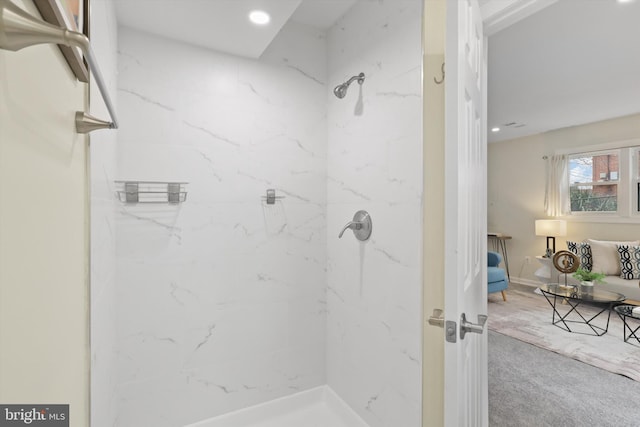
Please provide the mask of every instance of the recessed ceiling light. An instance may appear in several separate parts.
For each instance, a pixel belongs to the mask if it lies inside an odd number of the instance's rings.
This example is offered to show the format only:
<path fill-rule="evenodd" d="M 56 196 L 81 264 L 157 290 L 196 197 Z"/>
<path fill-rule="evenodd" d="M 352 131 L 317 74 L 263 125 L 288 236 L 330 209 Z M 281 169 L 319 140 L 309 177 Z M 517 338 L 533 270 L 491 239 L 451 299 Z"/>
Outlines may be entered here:
<path fill-rule="evenodd" d="M 635 1 L 636 0 L 618 0 L 619 3 L 631 3 Z"/>
<path fill-rule="evenodd" d="M 267 12 L 260 10 L 254 10 L 249 13 L 249 18 L 251 22 L 257 25 L 265 25 L 269 23 L 270 21 L 270 16 Z"/>
<path fill-rule="evenodd" d="M 500 130 L 500 128 L 498 127 L 494 127 L 490 130 L 493 132 L 499 132 Z"/>

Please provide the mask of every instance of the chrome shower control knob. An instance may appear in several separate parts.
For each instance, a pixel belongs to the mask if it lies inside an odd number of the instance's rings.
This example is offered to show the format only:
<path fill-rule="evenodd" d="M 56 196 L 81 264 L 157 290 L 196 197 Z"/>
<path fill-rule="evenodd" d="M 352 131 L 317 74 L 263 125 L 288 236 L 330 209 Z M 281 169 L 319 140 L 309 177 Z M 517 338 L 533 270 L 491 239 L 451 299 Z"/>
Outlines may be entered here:
<path fill-rule="evenodd" d="M 354 216 L 352 221 L 348 222 L 339 233 L 338 237 L 341 238 L 346 230 L 349 229 L 353 230 L 355 236 L 358 240 L 363 241 L 368 240 L 371 234 L 372 230 L 372 223 L 370 215 L 364 210 L 359 210 L 361 211 L 356 212 Z"/>

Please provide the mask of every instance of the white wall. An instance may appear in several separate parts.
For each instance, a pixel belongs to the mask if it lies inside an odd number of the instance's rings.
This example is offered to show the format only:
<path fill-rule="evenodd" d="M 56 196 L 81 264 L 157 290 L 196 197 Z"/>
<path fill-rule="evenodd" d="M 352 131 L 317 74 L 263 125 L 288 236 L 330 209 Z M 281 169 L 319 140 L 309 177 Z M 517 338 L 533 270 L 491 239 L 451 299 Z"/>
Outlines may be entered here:
<path fill-rule="evenodd" d="M 115 249 L 116 245 L 114 179 L 116 179 L 116 162 L 117 130 L 101 130 L 90 133 L 91 231 L 91 427 L 114 427 L 117 417 L 117 397 L 116 390 L 117 382 L 116 333 L 116 272 Z M 111 0 L 91 1 L 90 33 L 91 43 L 112 101 L 116 106 L 117 115 L 117 25 L 114 5 Z M 93 116 L 105 120 L 109 118 L 107 110 L 95 81 L 92 80 L 90 90 L 90 111 Z"/>
<path fill-rule="evenodd" d="M 362 71 L 367 78 L 362 87 L 353 82 L 344 100 L 329 94 L 329 108 L 327 236 L 327 307 L 328 311 L 327 366 L 328 384 L 373 427 L 421 426 L 421 277 L 422 223 L 421 208 L 422 186 L 422 98 L 421 1 L 360 1 L 328 33 L 329 79 L 331 87 Z M 367 210 L 373 219 L 373 234 L 368 242 L 358 242 L 350 230 L 339 240 L 338 233 L 359 209 Z"/>
<path fill-rule="evenodd" d="M 543 254 L 546 247 L 546 238 L 534 236 L 534 220 L 547 218 L 544 212 L 545 163 L 543 156 L 552 154 L 557 150 L 625 140 L 640 137 L 640 114 L 562 129 L 519 139 L 488 144 L 488 229 L 509 234 L 514 239 L 507 241 L 511 279 L 526 283 L 538 283 L 534 273 L 540 266 L 534 257 Z M 556 238 L 556 250 L 566 249 L 566 240 L 575 240 L 580 241 L 587 238 L 606 240 L 626 240 L 640 236 L 640 226 L 636 224 L 626 224 L 581 222 L 568 220 L 567 238 Z M 525 262 L 526 255 L 532 258 L 531 265 Z"/>
<path fill-rule="evenodd" d="M 88 202 L 86 152 L 86 137 L 75 132 L 74 116 L 77 111 L 84 111 L 86 86 L 76 80 L 56 46 L 47 45 L 27 48 L 19 52 L 0 51 L 0 401 L 4 404 L 70 404 L 70 426 L 83 427 L 89 424 L 88 237 Z M 18 1 L 18 5 L 33 14 L 38 14 L 32 2 Z"/>
<path fill-rule="evenodd" d="M 118 319 L 120 425 L 175 426 L 193 422 L 325 383 L 325 309 L 326 98 L 327 94 L 325 37 L 319 31 L 288 23 L 260 60 L 250 60 L 210 51 L 121 28 L 119 36 L 119 110 L 121 122 L 118 146 L 119 179 L 166 181 L 189 181 L 187 202 L 180 205 L 119 204 L 117 217 Z M 275 188 L 282 199 L 269 206 L 261 199 L 268 188 Z"/>

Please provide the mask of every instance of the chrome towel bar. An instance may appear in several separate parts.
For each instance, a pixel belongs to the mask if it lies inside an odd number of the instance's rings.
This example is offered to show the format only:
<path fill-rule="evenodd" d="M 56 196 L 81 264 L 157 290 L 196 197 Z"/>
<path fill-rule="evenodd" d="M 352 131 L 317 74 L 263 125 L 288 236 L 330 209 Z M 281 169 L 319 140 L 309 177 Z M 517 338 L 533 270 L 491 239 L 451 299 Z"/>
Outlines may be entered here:
<path fill-rule="evenodd" d="M 78 48 L 82 51 L 96 82 L 111 118 L 111 122 L 98 119 L 83 112 L 76 112 L 76 132 L 81 133 L 86 133 L 99 129 L 116 129 L 118 126 L 114 108 L 108 93 L 88 38 L 83 34 L 50 24 L 31 15 L 14 4 L 9 0 L 0 0 L 0 49 L 15 51 L 34 45 L 43 44 L 60 44 Z"/>

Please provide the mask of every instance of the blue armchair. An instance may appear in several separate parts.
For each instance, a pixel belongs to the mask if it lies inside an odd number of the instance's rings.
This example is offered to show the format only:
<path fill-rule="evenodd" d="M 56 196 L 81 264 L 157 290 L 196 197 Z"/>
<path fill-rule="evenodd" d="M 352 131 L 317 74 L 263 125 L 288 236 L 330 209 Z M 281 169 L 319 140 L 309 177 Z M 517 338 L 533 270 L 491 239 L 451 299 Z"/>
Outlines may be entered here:
<path fill-rule="evenodd" d="M 488 293 L 492 293 L 500 291 L 504 301 L 507 301 L 505 291 L 508 287 L 508 283 L 504 269 L 498 267 L 503 257 L 497 252 L 488 251 Z"/>

